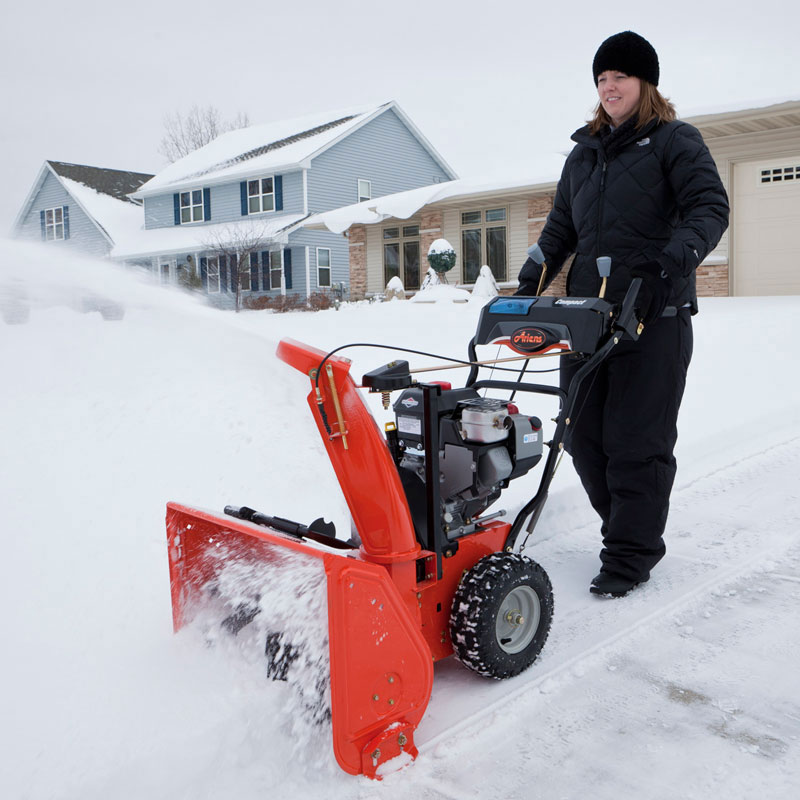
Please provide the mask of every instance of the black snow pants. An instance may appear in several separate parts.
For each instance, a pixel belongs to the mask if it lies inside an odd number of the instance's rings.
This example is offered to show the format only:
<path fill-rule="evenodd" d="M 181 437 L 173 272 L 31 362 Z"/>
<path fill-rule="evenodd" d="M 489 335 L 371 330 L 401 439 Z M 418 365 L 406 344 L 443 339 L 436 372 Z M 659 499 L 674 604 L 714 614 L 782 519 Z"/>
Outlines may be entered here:
<path fill-rule="evenodd" d="M 692 325 L 689 309 L 681 309 L 676 317 L 661 318 L 647 327 L 637 342 L 626 340 L 620 342 L 601 366 L 583 381 L 574 410 L 566 446 L 591 503 L 601 518 L 603 546 L 601 553 L 602 570 L 633 581 L 644 580 L 666 551 L 663 538 L 676 466 L 673 450 L 677 439 L 677 418 L 693 346 Z M 563 356 L 561 363 L 561 385 L 565 390 L 571 377 L 584 362 L 578 356 Z"/>

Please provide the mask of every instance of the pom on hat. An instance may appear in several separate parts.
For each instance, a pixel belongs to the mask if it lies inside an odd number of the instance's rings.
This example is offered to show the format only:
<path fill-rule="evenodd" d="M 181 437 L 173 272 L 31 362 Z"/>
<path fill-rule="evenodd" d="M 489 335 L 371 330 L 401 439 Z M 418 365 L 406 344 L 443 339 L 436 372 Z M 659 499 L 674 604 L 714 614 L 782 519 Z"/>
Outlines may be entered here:
<path fill-rule="evenodd" d="M 596 86 L 600 74 L 608 70 L 617 70 L 625 73 L 630 76 L 637 77 L 657 86 L 659 79 L 659 65 L 657 53 L 649 42 L 641 36 L 631 31 L 626 31 L 611 36 L 602 43 L 596 53 L 593 62 L 593 75 Z"/>

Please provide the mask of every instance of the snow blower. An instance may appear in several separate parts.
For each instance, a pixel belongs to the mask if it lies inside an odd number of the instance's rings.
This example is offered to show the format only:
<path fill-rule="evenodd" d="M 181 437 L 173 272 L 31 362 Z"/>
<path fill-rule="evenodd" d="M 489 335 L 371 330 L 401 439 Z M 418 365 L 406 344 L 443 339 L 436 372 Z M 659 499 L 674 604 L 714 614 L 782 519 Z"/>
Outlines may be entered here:
<path fill-rule="evenodd" d="M 274 601 L 268 589 L 257 597 L 221 591 L 225 565 L 273 563 L 300 556 L 319 567 L 327 599 L 328 685 L 312 689 L 310 704 L 330 704 L 316 718 L 331 722 L 334 757 L 344 771 L 376 778 L 387 760 L 416 758 L 414 734 L 431 696 L 434 663 L 452 655 L 480 675 L 503 680 L 530 667 L 546 641 L 553 611 L 552 587 L 544 568 L 518 551 L 522 532 L 530 534 L 542 511 L 569 425 L 579 386 L 624 336 L 636 339 L 642 329 L 634 313 L 637 279 L 619 308 L 601 298 L 496 297 L 483 308 L 465 361 L 450 359 L 454 367 L 470 367 L 466 386 L 457 389 L 441 381 L 419 382 L 405 360 L 394 360 L 366 374 L 357 388 L 347 358 L 288 339 L 279 342 L 278 357 L 310 378 L 308 404 L 345 497 L 357 535 L 347 542 L 335 537 L 333 526 L 319 518 L 307 526 L 241 506 L 228 506 L 223 516 L 171 503 L 167 504 L 167 531 L 174 627 L 177 632 L 202 609 L 224 600 L 222 627 L 234 634 L 249 625 Z M 544 443 L 541 419 L 521 413 L 513 400 L 516 392 L 555 396 L 560 408 L 536 493 L 511 522 L 502 521 L 505 511 L 487 512 L 511 481 L 524 476 L 544 458 Z M 584 361 L 567 390 L 524 380 L 530 359 L 567 353 L 582 354 Z M 282 680 L 301 656 L 302 647 L 272 630 L 264 640 L 269 675 Z M 395 419 L 382 433 L 363 400 L 359 388 L 383 394 L 385 408 L 391 392 L 400 392 L 394 405 Z M 479 361 L 476 347 L 500 343 L 514 352 L 508 358 Z M 513 372 L 513 381 L 482 377 L 488 366 Z M 498 366 L 512 360 L 524 361 L 522 369 Z M 509 399 L 486 396 L 487 392 L 511 394 Z"/>

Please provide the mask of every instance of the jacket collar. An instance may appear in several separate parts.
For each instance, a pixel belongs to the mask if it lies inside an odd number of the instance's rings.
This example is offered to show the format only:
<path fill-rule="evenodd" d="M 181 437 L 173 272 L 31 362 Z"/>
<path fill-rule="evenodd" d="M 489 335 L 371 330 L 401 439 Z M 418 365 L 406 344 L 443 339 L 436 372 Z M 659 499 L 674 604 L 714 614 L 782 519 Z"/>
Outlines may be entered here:
<path fill-rule="evenodd" d="M 628 132 L 622 134 L 621 138 L 614 140 L 613 147 L 609 155 L 615 154 L 633 141 L 637 141 L 647 136 L 659 123 L 657 118 L 647 123 L 642 129 L 636 131 L 635 127 Z M 577 143 L 600 151 L 606 153 L 608 148 L 603 146 L 603 132 L 594 135 L 589 132 L 589 125 L 587 124 L 573 133 L 571 139 Z"/>

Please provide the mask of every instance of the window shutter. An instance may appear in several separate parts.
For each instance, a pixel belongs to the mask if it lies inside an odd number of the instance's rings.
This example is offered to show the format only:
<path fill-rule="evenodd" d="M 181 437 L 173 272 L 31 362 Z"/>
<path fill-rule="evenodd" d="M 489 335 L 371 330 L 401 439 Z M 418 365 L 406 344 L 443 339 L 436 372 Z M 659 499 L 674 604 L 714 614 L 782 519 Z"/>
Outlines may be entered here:
<path fill-rule="evenodd" d="M 282 175 L 275 175 L 274 178 L 275 204 L 275 211 L 283 211 L 282 179 Z"/>
<path fill-rule="evenodd" d="M 271 289 L 270 276 L 270 269 L 269 252 L 261 252 L 262 278 L 262 285 L 265 291 Z"/>
<path fill-rule="evenodd" d="M 292 252 L 290 248 L 285 248 L 283 252 L 284 266 L 284 275 L 285 287 L 287 290 L 292 288 Z"/>
<path fill-rule="evenodd" d="M 46 241 L 46 235 L 45 214 L 45 210 L 40 210 L 40 217 L 41 237 L 42 241 Z"/>
<path fill-rule="evenodd" d="M 210 188 L 204 188 L 203 191 L 204 220 L 207 221 L 211 220 L 210 190 Z"/>
<path fill-rule="evenodd" d="M 238 256 L 233 254 L 230 258 L 230 291 L 235 294 L 237 291 L 239 283 L 238 268 Z"/>
<path fill-rule="evenodd" d="M 220 281 L 220 291 L 226 293 L 228 292 L 228 272 L 227 257 L 219 255 L 218 258 Z"/>
<path fill-rule="evenodd" d="M 258 274 L 258 258 L 256 253 L 250 253 L 250 265 L 251 287 L 251 291 L 258 291 L 259 287 Z"/>
<path fill-rule="evenodd" d="M 240 183 L 241 212 L 241 216 L 247 216 L 249 212 L 248 206 L 247 183 L 245 180 Z"/>
<path fill-rule="evenodd" d="M 180 202 L 179 194 L 175 193 L 173 196 L 174 216 L 174 225 L 181 225 Z"/>
<path fill-rule="evenodd" d="M 200 259 L 200 267 L 201 279 L 203 288 L 207 293 L 208 285 L 208 281 L 207 258 L 202 256 Z"/>
<path fill-rule="evenodd" d="M 62 210 L 63 216 L 64 238 L 66 240 L 70 238 L 69 213 L 69 206 L 63 206 Z"/>

